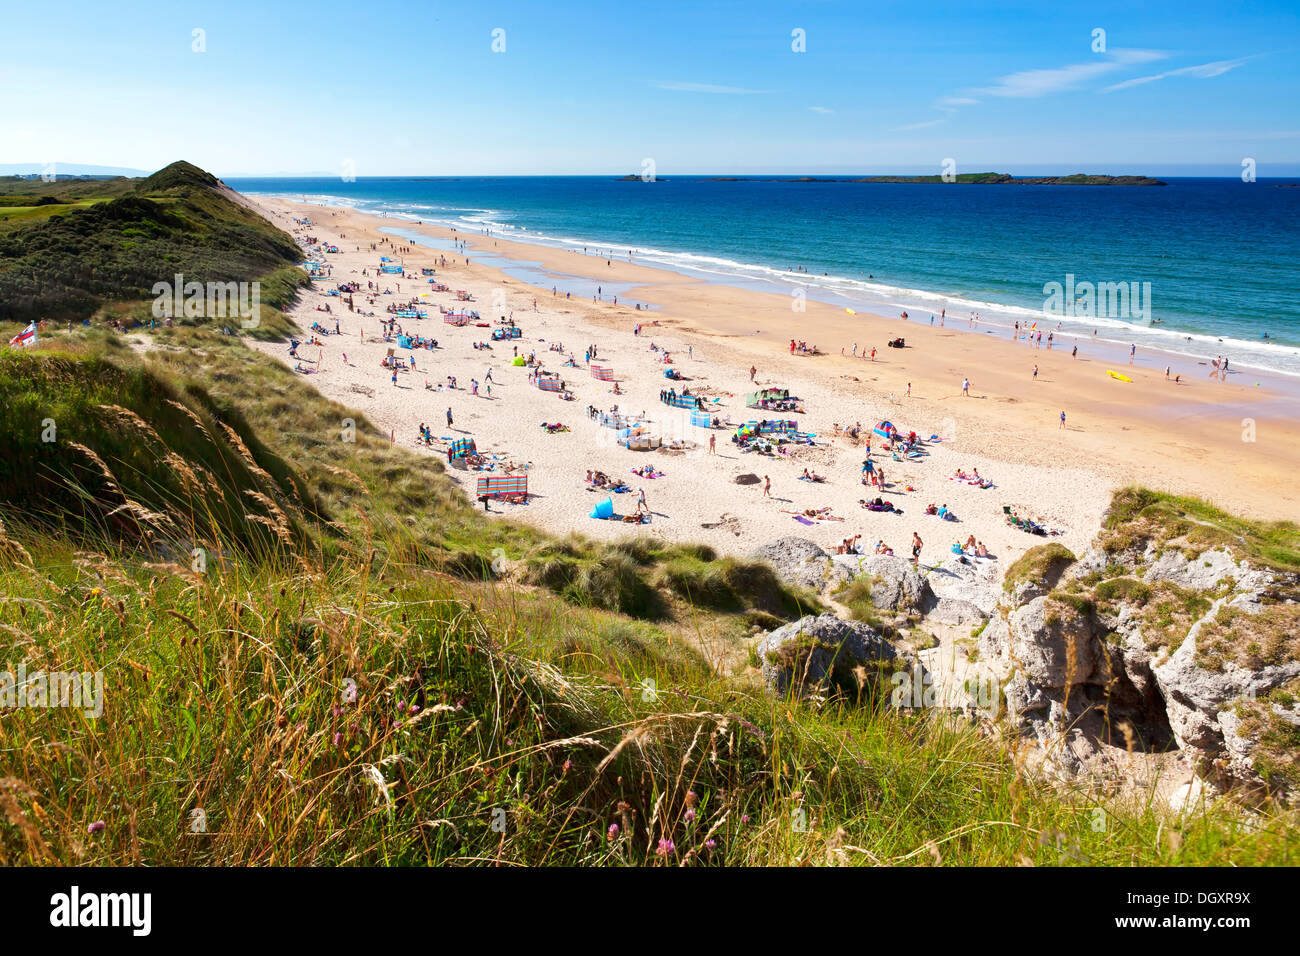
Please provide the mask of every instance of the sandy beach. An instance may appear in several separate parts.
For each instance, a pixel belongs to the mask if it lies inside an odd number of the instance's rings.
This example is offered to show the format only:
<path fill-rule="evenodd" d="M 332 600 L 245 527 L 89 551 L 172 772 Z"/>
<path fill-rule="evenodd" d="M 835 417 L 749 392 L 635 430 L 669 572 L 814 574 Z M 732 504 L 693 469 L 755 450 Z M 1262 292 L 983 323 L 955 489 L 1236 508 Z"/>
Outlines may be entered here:
<path fill-rule="evenodd" d="M 315 322 L 340 332 L 298 349 L 314 387 L 363 413 L 405 447 L 446 460 L 445 444 L 417 444 L 421 423 L 437 438 L 473 438 L 480 453 L 495 456 L 496 471 L 448 470 L 472 497 L 477 477 L 527 463 L 528 504 L 491 503 L 498 518 L 602 539 L 640 534 L 710 544 L 722 553 L 742 554 L 785 534 L 809 538 L 830 550 L 850 536 L 868 554 L 877 541 L 906 556 L 915 531 L 923 540 L 922 563 L 937 563 L 972 535 L 1003 565 L 1044 540 L 1006 524 L 1005 506 L 1060 533 L 1052 538 L 1079 552 L 1093 537 L 1113 489 L 1130 483 L 1199 496 L 1254 517 L 1285 518 L 1294 514 L 1297 429 L 1280 396 L 1266 389 L 1187 376 L 1177 385 L 1158 370 L 1109 364 L 1088 352 L 1091 343 L 1060 339 L 1052 350 L 912 320 L 852 313 L 808 300 L 798 312 L 786 297 L 701 282 L 622 258 L 587 255 L 285 200 L 258 198 L 260 209 L 290 234 L 339 246 L 339 253 L 313 256 L 331 265 L 331 277 L 316 279 L 291 313 L 307 343 Z M 927 439 L 925 457 L 897 462 L 873 440 L 872 464 L 886 475 L 885 491 L 862 485 L 865 448 L 834 429 L 884 420 Z M 788 446 L 789 454 L 742 453 L 730 439 L 738 423 L 762 418 L 794 419 L 815 444 Z M 431 288 L 420 270 L 434 267 L 438 281 L 474 297 L 461 303 L 453 292 L 424 294 L 425 319 L 396 319 L 404 332 L 437 340 L 438 349 L 404 349 L 381 337 L 388 304 L 406 302 Z M 696 444 L 687 450 L 630 451 L 589 415 L 616 406 L 664 437 Z M 633 514 L 642 489 L 652 520 L 643 525 L 593 519 L 589 512 L 607 493 L 589 490 L 585 478 L 591 468 L 626 482 L 632 491 L 612 496 L 617 514 Z M 660 403 L 660 392 L 670 387 L 720 400 L 708 406 L 729 428 L 707 429 L 690 425 L 688 412 Z M 745 408 L 743 395 L 758 388 L 784 388 L 800 400 L 801 414 Z M 511 365 L 516 349 L 563 379 L 573 402 L 530 384 L 530 369 Z M 549 275 L 550 286 L 529 285 L 475 259 L 484 255 L 504 257 Z M 438 306 L 478 311 L 490 327 L 445 325 Z M 593 379 L 584 355 L 594 345 L 597 365 L 611 368 L 618 383 Z M 354 311 L 326 290 L 359 281 Z M 416 367 L 393 376 L 381 363 L 391 349 Z M 490 340 L 502 316 L 522 329 L 514 341 Z M 381 255 L 400 260 L 407 275 L 376 275 Z M 879 495 L 904 513 L 870 512 L 858 504 Z M 258 342 L 256 347 L 294 367 L 284 344 Z M 994 483 L 982 489 L 951 478 L 960 468 Z M 791 354 L 790 338 L 820 347 L 822 355 Z M 381 229 L 423 236 L 442 249 L 414 244 Z M 924 514 L 928 504 L 947 505 L 958 521 Z M 799 519 L 792 512 L 829 508 L 829 520 Z M 665 379 L 664 350 L 685 381 Z M 649 479 L 631 472 L 647 464 L 663 474 Z M 822 483 L 799 480 L 804 468 L 825 478 Z M 381 290 L 371 305 L 364 294 L 369 281 Z M 887 349 L 886 341 L 902 336 L 908 348 Z M 448 239 L 468 243 L 464 252 L 450 251 Z M 541 423 L 566 425 L 569 430 L 552 434 Z M 741 475 L 758 475 L 756 484 L 736 484 Z M 627 300 L 651 304 L 650 311 L 633 309 Z M 622 290 L 617 305 L 605 285 Z M 1107 368 L 1133 379 L 1116 381 Z"/>

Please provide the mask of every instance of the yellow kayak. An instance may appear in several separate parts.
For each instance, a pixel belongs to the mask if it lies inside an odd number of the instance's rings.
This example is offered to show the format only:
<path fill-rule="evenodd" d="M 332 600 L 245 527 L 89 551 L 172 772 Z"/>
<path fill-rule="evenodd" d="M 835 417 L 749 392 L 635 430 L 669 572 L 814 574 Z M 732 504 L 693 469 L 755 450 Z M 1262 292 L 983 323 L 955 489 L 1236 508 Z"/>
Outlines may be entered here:
<path fill-rule="evenodd" d="M 1107 374 L 1111 377 L 1118 380 L 1131 383 L 1132 379 L 1127 376 L 1112 370 L 1107 370 Z"/>

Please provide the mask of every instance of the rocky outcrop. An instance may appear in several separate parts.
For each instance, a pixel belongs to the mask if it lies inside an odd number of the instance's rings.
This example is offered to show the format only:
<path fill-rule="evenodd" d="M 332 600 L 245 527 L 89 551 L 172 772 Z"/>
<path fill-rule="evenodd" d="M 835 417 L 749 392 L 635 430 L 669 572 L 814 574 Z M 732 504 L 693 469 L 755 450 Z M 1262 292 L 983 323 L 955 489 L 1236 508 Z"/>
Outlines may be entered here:
<path fill-rule="evenodd" d="M 1096 547 L 1066 568 L 1055 586 L 1045 591 L 1041 581 L 1010 581 L 979 639 L 980 658 L 1001 680 L 1010 719 L 1054 752 L 1060 769 L 1078 772 L 1104 747 L 1142 751 L 1187 750 L 1200 774 L 1212 785 L 1294 790 L 1287 773 L 1277 773 L 1278 755 L 1260 749 L 1287 734 L 1260 730 L 1276 721 L 1300 723 L 1300 709 L 1285 704 L 1293 695 L 1283 691 L 1281 704 L 1261 699 L 1294 684 L 1300 673 L 1293 623 L 1298 621 L 1296 576 L 1253 566 L 1223 547 L 1198 551 L 1149 545 L 1111 553 Z"/>
<path fill-rule="evenodd" d="M 930 572 L 926 580 L 934 598 L 932 605 L 927 609 L 929 618 L 941 624 L 956 626 L 975 626 L 989 618 L 997 606 L 1000 597 L 999 572 L 997 563 L 990 560 L 965 558 L 954 555 Z"/>
<path fill-rule="evenodd" d="M 882 675 L 906 663 L 895 648 L 872 628 L 863 623 L 844 621 L 828 613 L 817 616 L 807 616 L 768 633 L 756 647 L 764 682 L 773 695 L 784 696 L 792 692 L 800 697 L 839 691 L 855 696 L 871 685 L 880 685 Z"/>
<path fill-rule="evenodd" d="M 752 557 L 770 562 L 779 576 L 785 582 L 810 589 L 817 594 L 850 576 L 851 571 L 835 564 L 828 552 L 810 540 L 795 536 L 787 536 L 768 543 L 752 552 Z"/>
<path fill-rule="evenodd" d="M 810 540 L 790 535 L 773 541 L 751 552 L 754 558 L 771 562 L 781 580 L 819 592 L 833 592 L 844 582 L 855 579 L 866 580 L 869 584 L 871 603 L 876 610 L 900 619 L 910 615 L 930 616 L 940 624 L 975 626 L 986 620 L 997 605 L 1000 592 L 996 562 L 954 556 L 923 576 L 905 557 L 886 555 L 833 555 Z"/>
<path fill-rule="evenodd" d="M 909 561 L 901 557 L 888 555 L 866 555 L 862 556 L 835 556 L 832 561 L 858 578 L 866 578 L 870 583 L 871 602 L 877 610 L 900 613 L 922 613 L 932 605 L 934 597 L 926 580 Z"/>

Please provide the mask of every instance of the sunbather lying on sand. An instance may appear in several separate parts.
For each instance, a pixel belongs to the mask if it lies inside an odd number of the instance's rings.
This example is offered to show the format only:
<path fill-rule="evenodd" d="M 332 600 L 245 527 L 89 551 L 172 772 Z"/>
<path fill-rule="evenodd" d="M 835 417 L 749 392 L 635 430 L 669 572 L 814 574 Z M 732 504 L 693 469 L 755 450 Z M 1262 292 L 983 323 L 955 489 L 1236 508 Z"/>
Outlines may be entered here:
<path fill-rule="evenodd" d="M 825 478 L 815 473 L 811 473 L 808 469 L 805 468 L 802 475 L 798 479 L 801 480 L 818 483 L 824 482 Z"/>
<path fill-rule="evenodd" d="M 859 505 L 865 509 L 877 512 L 889 512 L 902 514 L 902 510 L 894 507 L 891 502 L 882 500 L 882 498 L 878 497 L 870 501 L 863 499 L 859 499 Z"/>

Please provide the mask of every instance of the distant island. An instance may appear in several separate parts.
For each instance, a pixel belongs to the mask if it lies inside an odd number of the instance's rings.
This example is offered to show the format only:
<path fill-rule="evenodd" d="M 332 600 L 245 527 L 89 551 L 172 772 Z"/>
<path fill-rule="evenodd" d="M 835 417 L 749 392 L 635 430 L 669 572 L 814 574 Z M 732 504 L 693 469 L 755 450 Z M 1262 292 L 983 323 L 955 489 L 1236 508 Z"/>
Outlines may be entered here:
<path fill-rule="evenodd" d="M 785 178 L 709 176 L 705 181 L 720 182 L 840 183 L 940 184 L 950 182 L 965 184 L 1060 185 L 1165 186 L 1166 182 L 1147 176 L 1120 176 L 1077 174 L 1065 176 L 1033 177 L 1015 177 L 1005 173 L 985 172 L 981 173 L 958 174 L 951 180 L 945 180 L 941 175 L 838 177 L 815 177 L 809 176 Z M 641 176 L 635 174 L 622 177 L 622 181 L 640 180 Z"/>

